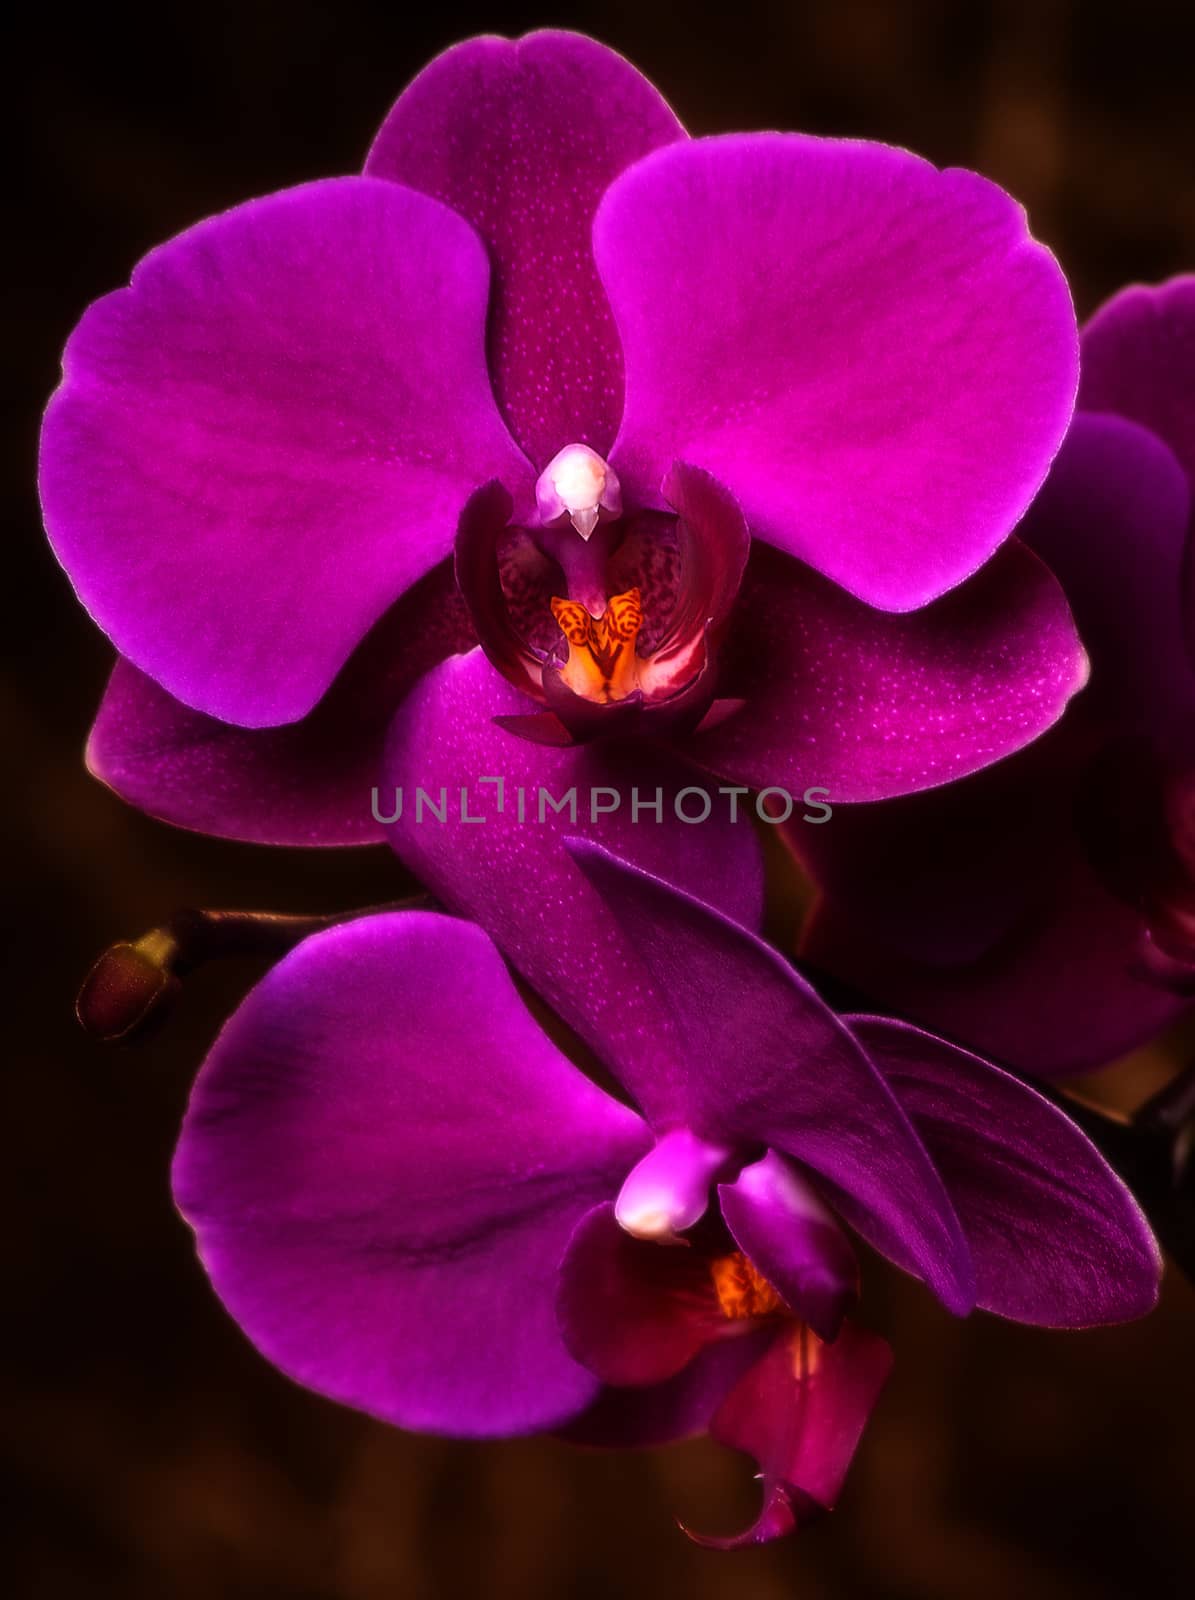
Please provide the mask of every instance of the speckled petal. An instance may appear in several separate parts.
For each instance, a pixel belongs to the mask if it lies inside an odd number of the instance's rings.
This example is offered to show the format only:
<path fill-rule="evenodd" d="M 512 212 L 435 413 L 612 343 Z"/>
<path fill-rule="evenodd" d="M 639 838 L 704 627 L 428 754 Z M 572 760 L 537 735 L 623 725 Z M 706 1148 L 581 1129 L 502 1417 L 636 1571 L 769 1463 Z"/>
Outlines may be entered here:
<path fill-rule="evenodd" d="M 401 788 L 404 815 L 389 831 L 390 843 L 405 863 L 446 905 L 482 924 L 536 990 L 611 1063 L 669 1055 L 669 1030 L 625 934 L 562 846 L 565 836 L 580 833 L 605 841 L 650 870 L 701 891 L 749 925 L 757 925 L 763 904 L 759 842 L 745 817 L 733 825 L 725 808 L 701 825 L 686 825 L 675 818 L 676 793 L 704 780 L 681 761 L 641 740 L 564 749 L 531 743 L 496 725 L 494 718 L 535 712 L 535 704 L 513 690 L 478 650 L 433 668 L 403 703 L 388 738 L 383 805 Z M 449 806 L 445 821 L 439 823 L 418 800 L 419 787 Z M 460 821 L 461 791 L 467 789 L 470 822 Z"/>
<path fill-rule="evenodd" d="M 863 604 L 780 552 L 759 548 L 753 553 L 724 655 L 718 692 L 744 700 L 743 708 L 686 746 L 691 757 L 718 774 L 755 788 L 780 784 L 799 797 L 808 787 L 825 788 L 832 804 L 883 799 L 950 782 L 1000 759 L 1034 739 L 1054 723 L 1086 678 L 1087 662 L 1061 588 L 1041 561 L 1013 539 L 968 584 L 913 615 L 895 616 Z"/>
<path fill-rule="evenodd" d="M 513 433 L 540 470 L 563 446 L 581 441 L 606 454 L 617 426 L 624 396 L 621 348 L 591 254 L 590 234 L 597 203 L 613 178 L 643 154 L 685 136 L 673 113 L 646 79 L 615 52 L 578 34 L 544 30 L 514 41 L 493 37 L 470 39 L 432 61 L 401 96 L 381 128 L 368 158 L 367 173 L 400 181 L 446 202 L 468 219 L 486 243 L 495 272 L 489 331 L 489 358 L 496 396 Z"/>

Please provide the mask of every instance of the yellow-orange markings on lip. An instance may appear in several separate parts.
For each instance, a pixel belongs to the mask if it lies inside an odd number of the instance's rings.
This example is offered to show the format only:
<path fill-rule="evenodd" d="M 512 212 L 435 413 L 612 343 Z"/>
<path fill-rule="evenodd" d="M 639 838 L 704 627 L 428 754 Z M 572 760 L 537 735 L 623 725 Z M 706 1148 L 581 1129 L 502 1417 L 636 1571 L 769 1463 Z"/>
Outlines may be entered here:
<path fill-rule="evenodd" d="M 779 1294 L 742 1252 L 737 1251 L 710 1261 L 709 1268 L 721 1310 L 728 1320 L 739 1320 L 766 1316 L 785 1309 Z"/>
<path fill-rule="evenodd" d="M 631 642 L 636 639 L 643 622 L 640 590 L 636 587 L 622 594 L 612 596 L 608 602 L 606 611 L 600 622 L 604 624 L 610 637 L 623 642 Z"/>
<path fill-rule="evenodd" d="M 594 620 L 584 606 L 576 602 L 554 597 L 551 601 L 551 608 L 553 615 L 565 637 L 571 646 L 582 647 L 588 645 Z"/>
<path fill-rule="evenodd" d="M 554 597 L 551 601 L 552 613 L 569 645 L 568 659 L 561 671 L 562 680 L 577 695 L 600 702 L 621 700 L 633 693 L 637 685 L 637 663 L 635 643 L 643 621 L 640 589 L 633 589 L 610 598 L 602 615 L 596 618 L 579 602 Z"/>

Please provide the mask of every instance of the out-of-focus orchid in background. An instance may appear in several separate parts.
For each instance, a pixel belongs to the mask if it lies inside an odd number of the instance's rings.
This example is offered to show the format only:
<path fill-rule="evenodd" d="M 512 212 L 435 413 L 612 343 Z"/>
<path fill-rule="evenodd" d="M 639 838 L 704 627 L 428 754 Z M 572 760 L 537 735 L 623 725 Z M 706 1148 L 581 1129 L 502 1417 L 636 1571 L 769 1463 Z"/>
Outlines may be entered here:
<path fill-rule="evenodd" d="M 475 926 L 415 912 L 362 919 L 305 941 L 243 1002 L 198 1077 L 174 1166 L 175 1194 L 218 1293 L 259 1349 L 299 1381 L 403 1426 L 477 1437 L 557 1428 L 582 1441 L 610 1445 L 656 1443 L 704 1430 L 754 1456 L 764 1485 L 758 1522 L 728 1545 L 775 1537 L 834 1500 L 890 1362 L 886 1343 L 846 1319 L 859 1293 L 855 1257 L 835 1215 L 963 1315 L 976 1306 L 1029 1323 L 1069 1328 L 1141 1316 L 1155 1303 L 1159 1261 L 1148 1227 L 1123 1183 L 1063 1113 L 1006 1073 L 913 1027 L 873 1017 L 839 1019 L 778 954 L 711 908 L 579 841 L 572 847 L 612 917 L 631 931 L 640 964 L 621 988 L 650 994 L 657 1022 L 631 1055 L 616 1037 L 604 1060 L 637 1112 L 583 1076 L 533 1022 L 492 945 Z"/>
<path fill-rule="evenodd" d="M 306 1385 L 404 1427 L 475 1437 L 551 1431 L 594 1445 L 647 1445 L 703 1431 L 754 1456 L 764 1488 L 758 1521 L 724 1546 L 775 1538 L 834 1501 L 892 1358 L 856 1317 L 860 1273 L 847 1231 L 925 1282 L 948 1308 L 1066 1329 L 1140 1317 L 1155 1300 L 1160 1258 L 1137 1199 L 1054 1097 L 1019 1081 L 1098 1067 L 1174 1019 L 1195 987 L 1194 590 L 1187 554 L 1195 464 L 1193 280 L 1116 297 L 1078 338 L 1067 282 L 1014 200 L 988 180 L 879 144 L 772 133 L 690 139 L 654 88 L 621 57 L 581 35 L 553 31 L 456 45 L 418 75 L 382 123 L 361 176 L 326 179 L 239 205 L 160 246 L 74 330 L 43 430 L 39 479 L 49 539 L 87 609 L 120 652 L 87 747 L 92 772 L 151 816 L 223 838 L 276 845 L 388 844 L 438 907 L 332 920 L 192 913 L 100 960 L 79 1005 L 93 1031 L 123 1038 L 175 991 L 180 973 L 220 949 L 291 950 L 236 1011 L 199 1074 L 174 1165 L 175 1192 L 217 1291 L 260 1351 Z M 711 783 L 732 797 L 818 793 L 832 825 L 781 824 L 820 894 L 801 947 L 808 975 L 763 942 L 764 858 L 746 806 L 682 813 Z M 808 979 L 860 996 L 839 1016 Z M 400 796 L 462 797 L 428 817 Z M 534 1020 L 503 959 L 533 991 Z"/>
<path fill-rule="evenodd" d="M 1184 593 L 1195 464 L 1195 279 L 1183 278 L 1158 289 L 1130 288 L 1105 305 L 1085 328 L 1079 410 L 1049 481 L 1017 532 L 1062 581 L 1092 663 L 1091 684 L 1054 729 L 1023 753 L 937 793 L 837 813 L 833 830 L 796 830 L 791 838 L 822 885 L 823 899 L 804 940 L 806 957 L 881 1001 L 1025 1070 L 1048 1076 L 1096 1069 L 1148 1039 L 1187 1008 L 1195 982 L 1195 672 L 1188 651 L 1192 608 Z"/>

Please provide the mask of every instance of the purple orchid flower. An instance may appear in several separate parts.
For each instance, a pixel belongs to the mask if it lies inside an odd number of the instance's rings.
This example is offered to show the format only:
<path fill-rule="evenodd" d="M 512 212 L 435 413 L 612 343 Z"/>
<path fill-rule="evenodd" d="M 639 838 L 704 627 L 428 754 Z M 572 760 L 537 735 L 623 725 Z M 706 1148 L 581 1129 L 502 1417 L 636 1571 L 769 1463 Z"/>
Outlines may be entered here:
<path fill-rule="evenodd" d="M 1195 670 L 1185 649 L 1183 597 L 1195 477 L 1195 280 L 1185 276 L 1159 288 L 1128 288 L 1100 309 L 1084 330 L 1079 410 L 1049 481 L 1017 533 L 1062 580 L 1092 662 L 1091 685 L 1043 740 L 995 767 L 935 793 L 836 812 L 833 829 L 794 832 L 792 840 L 822 886 L 822 901 L 804 940 L 805 956 L 877 1000 L 1022 1069 L 1048 1075 L 1090 1070 L 1137 1046 L 1180 1015 L 1195 992 Z"/>
<path fill-rule="evenodd" d="M 174 1164 L 175 1193 L 217 1292 L 258 1349 L 306 1386 L 404 1427 L 472 1438 L 551 1430 L 590 1444 L 639 1446 L 703 1431 L 756 1457 L 764 1484 L 760 1518 L 730 1545 L 777 1536 L 833 1502 L 891 1361 L 885 1342 L 851 1322 L 859 1276 L 844 1225 L 927 1284 L 957 1314 L 976 1306 L 1028 1323 L 1069 1328 L 1141 1316 L 1155 1301 L 1160 1259 L 1130 1192 L 1064 1114 L 1008 1074 L 905 1023 L 836 1016 L 777 954 L 721 913 L 581 840 L 569 846 L 610 917 L 630 932 L 638 963 L 622 991 L 650 997 L 655 1016 L 632 1055 L 618 1036 L 603 1056 L 636 1110 L 588 1080 L 532 1020 L 488 936 L 471 924 L 430 913 L 381 914 L 308 939 L 266 977 L 227 1025 L 197 1079 Z"/>
<path fill-rule="evenodd" d="M 263 843 L 334 845 L 383 839 L 369 793 L 450 793 L 502 776 L 513 791 L 625 791 L 632 733 L 636 782 L 662 798 L 666 821 L 629 829 L 594 815 L 522 828 L 489 791 L 488 827 L 393 825 L 389 841 L 444 901 L 484 924 L 555 1004 L 553 962 L 583 940 L 600 967 L 626 958 L 559 840 L 580 826 L 752 921 L 760 882 L 753 836 L 718 816 L 696 831 L 672 814 L 695 773 L 747 788 L 826 789 L 836 801 L 884 798 L 962 776 L 1021 747 L 1054 722 L 1086 668 L 1060 587 L 1034 554 L 1008 535 L 1044 478 L 1071 414 L 1077 366 L 1073 312 L 1064 279 L 1012 200 L 988 181 L 882 146 L 771 133 L 690 140 L 654 89 L 621 58 L 577 34 L 462 43 L 432 63 L 401 96 L 376 138 L 363 176 L 321 181 L 248 203 L 200 224 L 148 255 L 127 287 L 95 303 L 72 336 L 43 433 L 41 484 L 48 532 L 85 605 L 121 653 L 88 746 L 91 770 L 139 807 L 182 826 Z"/>

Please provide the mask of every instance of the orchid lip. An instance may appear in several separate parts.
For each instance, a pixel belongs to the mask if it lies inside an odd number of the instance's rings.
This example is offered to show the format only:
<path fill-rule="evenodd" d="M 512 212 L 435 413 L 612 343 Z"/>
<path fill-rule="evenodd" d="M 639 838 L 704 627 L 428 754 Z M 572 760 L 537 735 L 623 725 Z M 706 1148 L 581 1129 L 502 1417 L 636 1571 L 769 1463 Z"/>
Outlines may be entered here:
<path fill-rule="evenodd" d="M 715 479 L 678 461 L 664 485 L 672 513 L 624 507 L 602 460 L 586 446 L 569 446 L 589 467 L 559 476 L 559 484 L 578 513 L 597 498 L 600 518 L 586 538 L 578 530 L 548 468 L 540 479 L 540 525 L 515 520 L 510 493 L 497 480 L 474 492 L 462 514 L 455 543 L 455 574 L 483 651 L 500 673 L 552 715 L 504 721 L 501 726 L 534 742 L 562 746 L 641 732 L 685 736 L 700 724 L 718 689 L 717 659 L 743 580 L 750 536 L 740 512 Z"/>
<path fill-rule="evenodd" d="M 601 703 L 625 700 L 639 687 L 635 643 L 643 623 L 641 595 L 638 587 L 612 597 L 597 617 L 582 603 L 553 596 L 550 609 L 567 643 L 569 653 L 560 673 L 563 682 L 574 694 Z"/>

